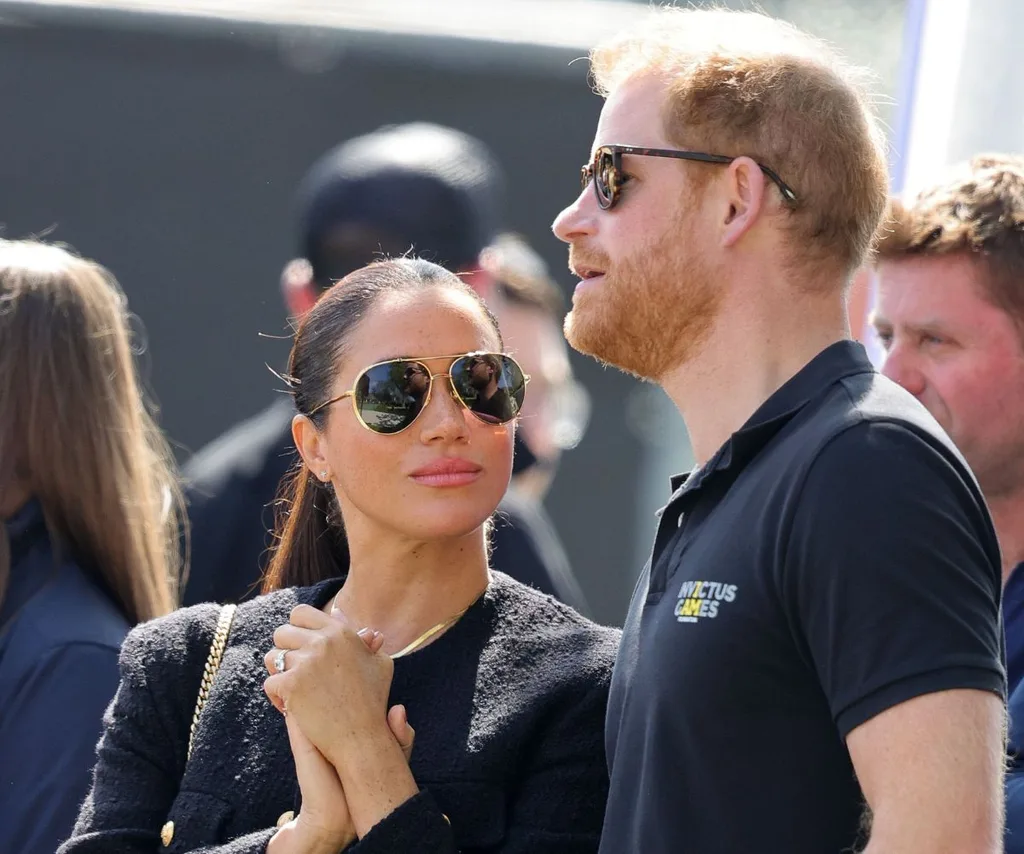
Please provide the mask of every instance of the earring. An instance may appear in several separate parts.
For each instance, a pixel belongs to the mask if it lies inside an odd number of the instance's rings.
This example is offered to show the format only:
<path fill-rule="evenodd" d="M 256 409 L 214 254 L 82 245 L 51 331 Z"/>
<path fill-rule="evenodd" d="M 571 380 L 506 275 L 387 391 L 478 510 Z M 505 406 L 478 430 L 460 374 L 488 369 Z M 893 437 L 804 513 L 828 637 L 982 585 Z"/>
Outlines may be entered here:
<path fill-rule="evenodd" d="M 328 478 L 328 474 L 329 474 L 328 470 L 324 470 L 320 472 L 320 476 L 321 480 L 326 481 Z"/>

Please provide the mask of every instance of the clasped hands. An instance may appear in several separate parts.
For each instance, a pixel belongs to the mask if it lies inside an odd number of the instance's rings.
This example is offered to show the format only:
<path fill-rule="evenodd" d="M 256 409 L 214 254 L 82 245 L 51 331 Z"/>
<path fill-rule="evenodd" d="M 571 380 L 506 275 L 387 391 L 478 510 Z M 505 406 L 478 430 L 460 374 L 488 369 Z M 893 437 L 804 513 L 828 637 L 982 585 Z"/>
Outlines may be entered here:
<path fill-rule="evenodd" d="M 356 629 L 338 609 L 328 615 L 311 606 L 299 605 L 292 610 L 288 623 L 274 631 L 274 646 L 263 658 L 269 674 L 263 687 L 272 704 L 284 715 L 302 796 L 301 813 L 274 837 L 267 853 L 339 851 L 418 790 L 407 767 L 415 735 L 402 705 L 387 707 L 394 666 L 390 657 L 382 652 L 383 635 L 368 629 Z M 277 670 L 283 650 L 285 670 Z"/>

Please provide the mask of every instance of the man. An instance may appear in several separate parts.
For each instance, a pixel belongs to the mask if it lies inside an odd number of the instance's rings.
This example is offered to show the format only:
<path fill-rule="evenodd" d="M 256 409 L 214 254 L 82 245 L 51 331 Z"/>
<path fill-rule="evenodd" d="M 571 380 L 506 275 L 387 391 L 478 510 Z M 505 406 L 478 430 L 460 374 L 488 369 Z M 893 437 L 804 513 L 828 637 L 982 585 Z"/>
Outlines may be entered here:
<path fill-rule="evenodd" d="M 498 232 L 502 191 L 500 169 L 483 143 L 460 132 L 432 124 L 418 123 L 383 128 L 336 147 L 313 165 L 298 191 L 302 257 L 286 265 L 281 286 L 290 317 L 301 318 L 333 281 L 382 256 L 398 256 L 410 251 L 464 273 L 464 278 L 487 297 L 493 284 L 490 274 L 480 268 L 479 255 Z M 187 466 L 186 477 L 190 483 L 191 571 L 184 598 L 185 604 L 207 601 L 239 601 L 257 593 L 273 529 L 273 503 L 281 479 L 297 459 L 289 430 L 294 407 L 284 398 L 255 417 L 235 427 L 200 451 Z M 559 580 L 568 570 L 564 553 L 542 508 L 510 502 L 502 504 L 493 535 L 492 566 L 552 594 L 566 592 Z M 528 457 L 517 445 L 517 458 Z"/>
<path fill-rule="evenodd" d="M 939 421 L 966 457 L 984 493 L 995 524 L 1002 554 L 1003 604 L 1011 720 L 1011 773 L 1007 786 L 1007 852 L 1024 852 L 1024 765 L 1019 758 L 1024 737 L 1024 689 L 1018 690 L 1024 669 L 1024 337 L 1024 158 L 987 154 L 954 166 L 942 181 L 922 191 L 907 205 L 894 200 L 878 243 L 877 268 L 878 294 L 872 321 L 885 352 L 883 372 L 916 396 Z"/>
<path fill-rule="evenodd" d="M 1004 588 L 1003 610 L 1006 633 L 1008 685 L 1011 694 L 1024 672 L 1024 365 L 1024 158 L 982 155 L 953 168 L 944 181 L 926 189 L 907 205 L 894 201 L 879 241 L 877 261 L 878 295 L 872 321 L 886 354 L 882 371 L 917 397 L 949 434 L 970 465 L 986 497 L 1001 547 Z"/>
<path fill-rule="evenodd" d="M 698 467 L 677 481 L 627 615 L 606 723 L 611 785 L 601 852 L 840 852 L 997 852 L 1001 845 L 1004 682 L 1000 633 L 998 545 L 980 492 L 961 456 L 921 404 L 873 369 L 861 346 L 849 340 L 844 292 L 868 247 L 886 203 L 886 166 L 881 135 L 847 69 L 827 48 L 790 26 L 753 13 L 669 9 L 591 52 L 592 75 L 605 98 L 582 194 L 553 224 L 579 277 L 565 331 L 574 348 L 662 386 L 684 416 Z"/>

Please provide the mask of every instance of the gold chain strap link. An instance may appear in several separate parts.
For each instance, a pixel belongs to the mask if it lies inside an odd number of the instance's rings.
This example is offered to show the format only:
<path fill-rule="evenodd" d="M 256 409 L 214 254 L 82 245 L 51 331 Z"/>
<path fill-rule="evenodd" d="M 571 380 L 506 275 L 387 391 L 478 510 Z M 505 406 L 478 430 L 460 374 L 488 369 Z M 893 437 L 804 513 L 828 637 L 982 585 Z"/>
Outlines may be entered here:
<path fill-rule="evenodd" d="M 186 759 L 190 759 L 201 713 L 206 703 L 224 652 L 236 608 L 234 603 L 222 606 L 201 681 L 191 725 Z"/>

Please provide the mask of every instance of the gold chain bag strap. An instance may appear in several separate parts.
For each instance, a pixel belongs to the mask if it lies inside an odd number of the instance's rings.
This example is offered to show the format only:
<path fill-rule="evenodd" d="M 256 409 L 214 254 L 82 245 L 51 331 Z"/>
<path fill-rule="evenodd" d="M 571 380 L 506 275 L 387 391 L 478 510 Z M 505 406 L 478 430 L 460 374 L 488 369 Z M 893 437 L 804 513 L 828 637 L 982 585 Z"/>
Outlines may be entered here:
<path fill-rule="evenodd" d="M 215 677 L 220 666 L 237 605 L 229 604 L 221 607 L 216 628 L 202 676 L 191 724 L 186 757 L 186 763 L 190 759 L 201 714 L 211 691 Z M 163 826 L 160 833 L 161 842 L 165 848 L 170 846 L 174 838 L 175 824 L 169 819 Z"/>
<path fill-rule="evenodd" d="M 221 662 L 236 609 L 236 605 L 232 604 L 222 606 L 201 681 L 196 702 L 190 730 L 186 761 L 190 758 L 201 714 L 209 696 L 213 683 Z"/>

